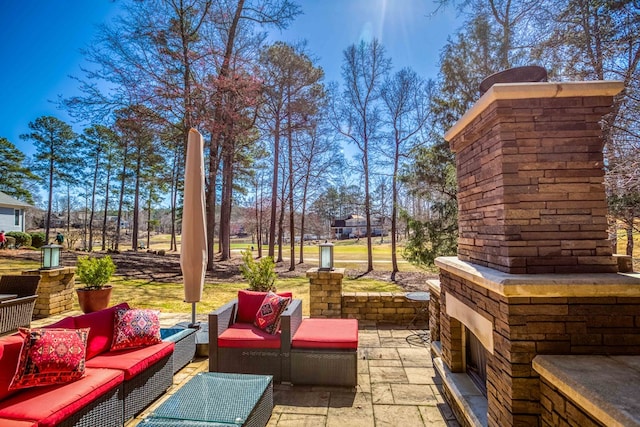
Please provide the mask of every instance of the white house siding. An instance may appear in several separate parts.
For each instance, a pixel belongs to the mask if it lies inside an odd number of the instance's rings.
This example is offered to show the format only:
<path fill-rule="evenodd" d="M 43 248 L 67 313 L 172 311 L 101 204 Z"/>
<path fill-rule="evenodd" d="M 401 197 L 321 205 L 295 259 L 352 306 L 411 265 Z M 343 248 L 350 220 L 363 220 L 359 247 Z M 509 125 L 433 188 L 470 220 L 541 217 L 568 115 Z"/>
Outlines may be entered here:
<path fill-rule="evenodd" d="M 0 191 L 0 230 L 4 230 L 6 232 L 14 231 L 25 232 L 25 208 L 31 206 L 28 204 L 20 201 Z"/>

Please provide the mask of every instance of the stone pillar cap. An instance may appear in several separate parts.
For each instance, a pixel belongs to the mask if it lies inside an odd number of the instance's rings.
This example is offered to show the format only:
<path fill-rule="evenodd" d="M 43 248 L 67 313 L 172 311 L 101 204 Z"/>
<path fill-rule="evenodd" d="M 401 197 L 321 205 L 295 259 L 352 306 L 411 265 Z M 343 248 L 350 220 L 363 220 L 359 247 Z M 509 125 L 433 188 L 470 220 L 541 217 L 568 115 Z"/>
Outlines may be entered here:
<path fill-rule="evenodd" d="M 580 82 L 550 82 L 498 83 L 493 85 L 445 134 L 444 139 L 449 142 L 459 134 L 474 119 L 478 116 L 493 102 L 497 100 L 516 99 L 528 99 L 599 96 L 615 96 L 624 89 L 624 83 L 620 81 L 582 81 Z"/>

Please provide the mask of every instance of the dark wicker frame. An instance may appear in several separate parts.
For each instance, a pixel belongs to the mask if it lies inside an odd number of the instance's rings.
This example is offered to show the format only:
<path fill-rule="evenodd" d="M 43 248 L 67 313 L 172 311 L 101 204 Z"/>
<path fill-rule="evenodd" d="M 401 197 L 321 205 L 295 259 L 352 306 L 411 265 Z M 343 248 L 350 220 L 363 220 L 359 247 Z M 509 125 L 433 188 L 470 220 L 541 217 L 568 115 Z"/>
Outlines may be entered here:
<path fill-rule="evenodd" d="M 4 275 L 0 277 L 0 294 L 16 294 L 17 298 L 9 300 L 0 301 L 0 335 L 10 334 L 18 330 L 19 327 L 30 327 L 35 301 L 37 297 L 36 292 L 40 280 L 40 276 L 18 275 Z"/>
<path fill-rule="evenodd" d="M 175 329 L 177 332 L 164 338 L 163 341 L 174 342 L 173 363 L 173 374 L 175 374 L 181 369 L 192 361 L 196 352 L 196 329 Z M 168 328 L 169 331 L 173 331 L 173 328 Z"/>
<path fill-rule="evenodd" d="M 173 371 L 172 354 L 150 366 L 137 376 L 124 382 L 124 420 L 125 422 L 139 413 L 170 388 L 173 382 Z"/>
<path fill-rule="evenodd" d="M 97 426 L 106 427 L 114 427 L 123 425 L 123 385 L 121 384 L 94 400 L 77 412 L 58 424 L 59 427 L 93 427 Z"/>
<path fill-rule="evenodd" d="M 0 294 L 15 294 L 19 297 L 30 296 L 35 295 L 39 284 L 40 279 L 40 275 L 4 275 L 0 277 Z"/>
<path fill-rule="evenodd" d="M 299 349 L 293 348 L 291 351 L 291 382 L 294 384 L 353 387 L 357 386 L 357 349 Z"/>
<path fill-rule="evenodd" d="M 272 375 L 274 382 L 290 381 L 290 361 L 291 339 L 302 321 L 302 300 L 294 299 L 283 313 L 281 317 L 281 345 L 280 349 L 240 348 L 226 348 L 218 346 L 218 337 L 235 322 L 237 311 L 237 300 L 228 303 L 209 314 L 209 372 L 245 373 L 267 375 Z"/>
<path fill-rule="evenodd" d="M 0 301 L 0 335 L 4 335 L 13 333 L 17 331 L 19 327 L 30 327 L 32 316 L 37 295 L 32 295 L 9 300 Z"/>

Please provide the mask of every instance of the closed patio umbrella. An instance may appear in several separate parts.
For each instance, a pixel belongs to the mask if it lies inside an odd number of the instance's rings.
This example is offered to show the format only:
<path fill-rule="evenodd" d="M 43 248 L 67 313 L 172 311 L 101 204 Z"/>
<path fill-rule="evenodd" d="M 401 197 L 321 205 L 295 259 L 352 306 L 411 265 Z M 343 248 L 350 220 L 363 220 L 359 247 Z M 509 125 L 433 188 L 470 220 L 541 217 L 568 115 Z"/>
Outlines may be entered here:
<path fill-rule="evenodd" d="M 205 175 L 203 153 L 203 137 L 196 129 L 190 129 L 188 139 L 185 169 L 185 177 L 184 188 L 180 262 L 183 275 L 185 296 L 185 302 L 192 303 L 192 324 L 195 324 L 196 310 L 196 304 L 201 299 L 207 264 L 207 236 L 205 198 Z"/>

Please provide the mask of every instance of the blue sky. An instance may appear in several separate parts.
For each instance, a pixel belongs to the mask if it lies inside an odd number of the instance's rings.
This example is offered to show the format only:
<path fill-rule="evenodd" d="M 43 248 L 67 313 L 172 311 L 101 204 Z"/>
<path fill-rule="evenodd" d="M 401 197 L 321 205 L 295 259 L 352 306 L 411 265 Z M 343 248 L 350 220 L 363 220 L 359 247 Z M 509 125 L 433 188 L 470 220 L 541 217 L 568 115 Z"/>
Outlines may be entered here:
<path fill-rule="evenodd" d="M 76 93 L 76 83 L 69 76 L 79 76 L 83 58 L 78 50 L 89 45 L 95 33 L 97 24 L 106 23 L 117 13 L 120 2 L 109 0 L 57 0 L 53 1 L 23 0 L 0 0 L 0 56 L 3 60 L 0 69 L 0 137 L 5 137 L 28 155 L 34 154 L 30 142 L 21 141 L 18 135 L 28 133 L 28 123 L 43 115 L 51 115 L 68 121 L 68 116 L 53 103 L 59 95 L 66 96 Z M 376 36 L 384 45 L 395 69 L 409 66 L 425 78 L 436 78 L 439 53 L 449 35 L 461 25 L 453 10 L 439 11 L 435 16 L 429 17 L 436 7 L 432 0 L 298 0 L 304 13 L 285 31 L 273 33 L 271 38 L 293 42 L 306 39 L 310 53 L 318 58 L 325 71 L 327 81 L 339 81 L 343 50 L 351 44 Z M 73 126 L 78 133 L 83 129 Z"/>

